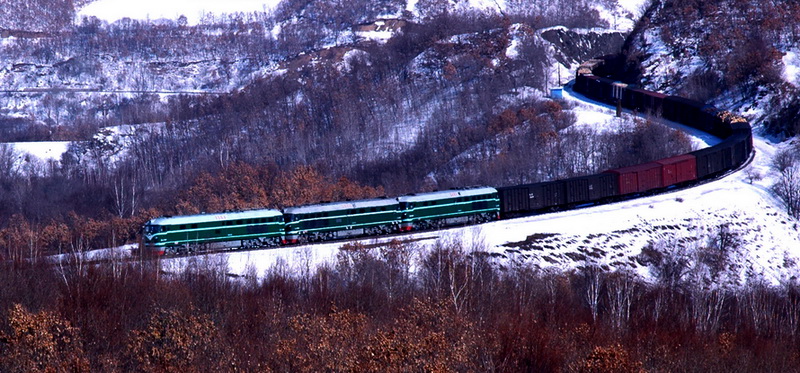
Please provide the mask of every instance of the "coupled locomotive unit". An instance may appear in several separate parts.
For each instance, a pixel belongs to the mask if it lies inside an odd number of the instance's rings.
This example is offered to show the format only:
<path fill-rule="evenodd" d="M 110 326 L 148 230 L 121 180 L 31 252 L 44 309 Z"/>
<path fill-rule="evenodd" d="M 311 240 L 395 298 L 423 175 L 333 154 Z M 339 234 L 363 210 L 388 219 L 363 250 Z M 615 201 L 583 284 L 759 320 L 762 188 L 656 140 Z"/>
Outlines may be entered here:
<path fill-rule="evenodd" d="M 272 209 L 261 209 L 248 211 L 211 214 L 203 214 L 183 216 L 171 216 L 161 217 L 148 221 L 142 229 L 142 237 L 144 249 L 151 254 L 163 255 L 169 252 L 175 253 L 185 251 L 190 248 L 196 250 L 214 248 L 274 246 L 280 243 L 284 236 L 284 219 L 281 211 Z"/>
<path fill-rule="evenodd" d="M 489 221 L 601 203 L 656 193 L 722 175 L 741 166 L 748 161 L 753 151 L 752 130 L 746 119 L 693 100 L 645 90 L 594 74 L 605 70 L 607 59 L 599 58 L 585 62 L 578 70 L 573 85 L 574 91 L 598 102 L 661 117 L 711 134 L 723 140 L 716 145 L 677 156 L 574 178 L 513 186 L 468 188 L 370 200 L 335 202 L 288 208 L 282 211 L 267 209 L 227 213 L 155 218 L 147 222 L 143 228 L 142 250 L 157 254 L 172 253 L 209 248 L 243 248 L 271 246 L 288 243 L 319 241 L 351 237 L 387 234 L 423 229 L 433 229 L 460 224 L 475 224 Z"/>

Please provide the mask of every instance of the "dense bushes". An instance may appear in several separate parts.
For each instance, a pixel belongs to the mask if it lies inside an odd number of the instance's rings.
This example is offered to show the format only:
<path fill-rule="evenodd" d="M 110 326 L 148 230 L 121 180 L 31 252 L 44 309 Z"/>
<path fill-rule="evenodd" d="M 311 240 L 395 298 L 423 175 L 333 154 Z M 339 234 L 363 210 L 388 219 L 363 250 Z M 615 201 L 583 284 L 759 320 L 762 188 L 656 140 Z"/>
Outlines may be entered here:
<path fill-rule="evenodd" d="M 59 191 L 50 189 L 50 194 L 44 202 L 53 201 L 56 205 L 39 211 L 30 211 L 28 216 L 19 213 L 9 214 L 9 218 L 0 224 L 0 258 L 16 261 L 51 253 L 76 252 L 105 247 L 113 247 L 137 240 L 139 228 L 149 219 L 165 214 L 189 214 L 270 207 L 277 208 L 317 202 L 378 197 L 383 195 L 382 187 L 374 188 L 360 185 L 345 178 L 330 180 L 312 167 L 301 167 L 286 171 L 280 171 L 273 165 L 257 167 L 242 163 L 234 163 L 215 174 L 202 172 L 190 184 L 188 188 L 168 198 L 160 199 L 156 197 L 144 195 L 142 185 L 137 185 L 135 177 L 109 187 L 94 189 L 108 194 L 109 201 L 93 199 L 94 205 L 86 207 L 83 214 L 76 213 L 72 208 L 79 208 L 70 199 L 75 191 L 63 194 L 51 195 Z"/>
<path fill-rule="evenodd" d="M 741 90 L 748 95 L 753 95 L 759 86 L 780 82 L 782 49 L 795 42 L 793 35 L 797 33 L 796 22 L 792 22 L 798 9 L 791 1 L 764 2 L 745 0 L 724 0 L 706 1 L 684 0 L 667 0 L 659 3 L 648 24 L 660 34 L 662 40 L 674 53 L 673 57 L 688 58 L 697 57 L 702 64 L 697 70 L 687 72 L 693 76 L 685 78 L 713 81 L 719 91 L 711 92 L 715 95 L 732 90 Z M 684 95 L 695 95 L 694 90 L 685 89 Z M 703 100 L 711 97 L 697 97 Z M 642 29 L 644 33 L 653 31 Z"/>
<path fill-rule="evenodd" d="M 343 249 L 335 262 L 311 272 L 286 268 L 306 266 L 301 263 L 279 265 L 260 277 L 227 277 L 225 265 L 209 258 L 193 258 L 181 272 L 163 273 L 156 262 L 126 263 L 114 261 L 101 265 L 26 265 L 4 268 L 0 275 L 0 364 L 7 368 L 48 370 L 227 371 L 287 370 L 292 371 L 559 371 L 613 372 L 664 371 L 792 370 L 800 357 L 795 347 L 800 331 L 800 311 L 797 285 L 790 284 L 774 287 L 755 285 L 738 290 L 702 289 L 680 281 L 669 287 L 645 283 L 623 270 L 611 273 L 599 270 L 570 273 L 553 272 L 514 264 L 498 268 L 488 257 L 461 243 L 440 241 L 422 255 L 418 246 L 397 242 L 374 248 L 351 246 Z"/>
<path fill-rule="evenodd" d="M 662 0 L 654 2 L 646 16 L 629 39 L 628 59 L 634 62 L 631 74 L 651 89 L 668 92 L 705 102 L 723 102 L 727 109 L 748 111 L 748 104 L 757 101 L 765 113 L 752 119 L 759 120 L 765 119 L 767 131 L 777 134 L 788 135 L 798 134 L 797 87 L 784 64 L 793 62 L 785 56 L 798 48 L 800 30 L 796 21 L 800 14 L 800 7 L 795 1 L 716 0 L 708 1 L 686 0 Z M 647 71 L 666 71 L 667 74 L 651 74 Z"/>

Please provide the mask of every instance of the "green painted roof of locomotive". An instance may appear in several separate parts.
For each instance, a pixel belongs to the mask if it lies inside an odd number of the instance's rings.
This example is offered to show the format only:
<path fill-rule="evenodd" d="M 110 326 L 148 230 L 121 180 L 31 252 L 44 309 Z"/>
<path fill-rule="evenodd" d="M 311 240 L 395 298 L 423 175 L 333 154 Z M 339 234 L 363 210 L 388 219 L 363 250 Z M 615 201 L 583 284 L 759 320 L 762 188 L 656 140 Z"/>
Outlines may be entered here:
<path fill-rule="evenodd" d="M 374 199 L 351 201 L 337 202 L 300 206 L 283 209 L 286 215 L 338 211 L 352 209 L 391 206 L 395 206 L 399 209 L 399 204 L 395 198 L 384 198 L 382 199 Z"/>
<path fill-rule="evenodd" d="M 425 193 L 419 193 L 398 197 L 398 202 L 418 202 L 429 201 L 453 198 L 469 196 L 473 196 L 497 193 L 497 189 L 490 187 L 477 187 L 479 188 L 461 189 L 457 189 Z"/>
<path fill-rule="evenodd" d="M 181 225 L 223 221 L 245 219 L 266 218 L 282 216 L 281 211 L 273 209 L 261 209 L 257 210 L 253 210 L 230 212 L 202 214 L 181 216 L 161 217 L 150 220 L 147 224 L 152 225 Z"/>

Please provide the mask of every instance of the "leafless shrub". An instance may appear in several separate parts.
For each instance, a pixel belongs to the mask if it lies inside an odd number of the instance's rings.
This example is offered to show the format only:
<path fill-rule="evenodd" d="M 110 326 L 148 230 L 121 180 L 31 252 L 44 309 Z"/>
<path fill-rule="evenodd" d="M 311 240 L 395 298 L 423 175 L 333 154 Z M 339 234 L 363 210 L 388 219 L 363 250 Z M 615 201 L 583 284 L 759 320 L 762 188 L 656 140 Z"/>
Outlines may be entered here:
<path fill-rule="evenodd" d="M 760 172 L 753 167 L 750 167 L 745 170 L 745 177 L 747 180 L 749 184 L 753 184 L 753 182 L 761 180 L 763 176 L 762 176 Z"/>
<path fill-rule="evenodd" d="M 778 171 L 782 173 L 787 169 L 793 166 L 797 161 L 798 154 L 792 149 L 785 148 L 776 152 L 772 160 L 772 167 Z"/>
<path fill-rule="evenodd" d="M 772 190 L 785 205 L 788 214 L 796 218 L 800 217 L 800 167 L 794 165 L 783 169 L 777 182 L 772 186 Z"/>

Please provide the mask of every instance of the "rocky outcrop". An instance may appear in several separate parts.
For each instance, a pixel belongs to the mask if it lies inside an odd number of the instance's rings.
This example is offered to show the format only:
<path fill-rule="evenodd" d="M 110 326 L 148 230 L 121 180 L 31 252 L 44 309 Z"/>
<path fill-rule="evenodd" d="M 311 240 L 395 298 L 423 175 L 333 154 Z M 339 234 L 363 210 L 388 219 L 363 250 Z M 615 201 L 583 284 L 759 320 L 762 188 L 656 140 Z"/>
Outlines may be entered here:
<path fill-rule="evenodd" d="M 544 30 L 540 34 L 543 39 L 552 44 L 556 52 L 554 57 L 557 61 L 565 66 L 574 66 L 595 57 L 619 53 L 624 43 L 626 35 L 617 31 L 573 30 L 562 27 L 557 27 Z"/>

